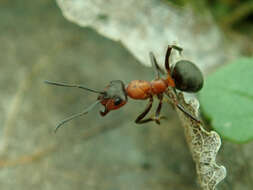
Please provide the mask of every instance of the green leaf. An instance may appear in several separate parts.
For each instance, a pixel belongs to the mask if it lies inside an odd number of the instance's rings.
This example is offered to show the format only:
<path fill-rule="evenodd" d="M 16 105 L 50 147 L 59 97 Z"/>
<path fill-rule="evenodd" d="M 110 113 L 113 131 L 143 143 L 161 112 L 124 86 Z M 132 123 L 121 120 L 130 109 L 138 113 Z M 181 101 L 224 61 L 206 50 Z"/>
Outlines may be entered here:
<path fill-rule="evenodd" d="M 200 98 L 201 108 L 203 112 L 204 116 L 210 120 L 211 126 L 223 137 L 229 140 L 239 143 L 244 143 L 249 141 L 253 139 L 253 58 L 242 58 L 232 63 L 225 66 L 214 73 L 207 78 L 203 88 L 200 94 Z"/>

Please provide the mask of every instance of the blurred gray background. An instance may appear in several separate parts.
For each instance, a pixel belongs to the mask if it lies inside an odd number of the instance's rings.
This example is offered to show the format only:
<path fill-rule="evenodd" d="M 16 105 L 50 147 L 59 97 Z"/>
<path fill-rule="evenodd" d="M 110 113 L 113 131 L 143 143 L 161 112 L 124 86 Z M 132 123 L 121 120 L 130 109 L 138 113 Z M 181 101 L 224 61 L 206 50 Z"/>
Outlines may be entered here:
<path fill-rule="evenodd" d="M 138 63 L 133 57 L 121 44 L 105 39 L 89 28 L 81 28 L 65 20 L 55 2 L 48 0 L 40 0 L 34 1 L 0 0 L 0 64 L 1 68 L 0 83 L 1 92 L 0 117 L 0 189 L 8 190 L 13 189 L 38 189 L 49 190 L 53 189 L 122 190 L 132 189 L 137 190 L 199 189 L 197 182 L 194 164 L 184 138 L 184 133 L 177 116 L 168 104 L 163 105 L 163 115 L 170 116 L 159 126 L 152 123 L 140 126 L 135 124 L 134 120 L 143 110 L 147 102 L 130 100 L 127 105 L 103 118 L 98 113 L 101 107 L 97 107 L 87 115 L 72 121 L 54 135 L 53 131 L 57 123 L 71 114 L 76 113 L 87 107 L 96 100 L 97 95 L 92 93 L 76 89 L 50 86 L 42 82 L 46 80 L 83 84 L 96 89 L 103 89 L 111 80 L 118 79 L 123 80 L 126 84 L 130 81 L 136 79 L 152 80 L 153 76 L 151 68 L 145 67 Z M 225 142 L 217 160 L 228 168 L 228 177 L 219 185 L 219 189 L 252 189 L 252 165 L 250 144 L 242 146 Z"/>

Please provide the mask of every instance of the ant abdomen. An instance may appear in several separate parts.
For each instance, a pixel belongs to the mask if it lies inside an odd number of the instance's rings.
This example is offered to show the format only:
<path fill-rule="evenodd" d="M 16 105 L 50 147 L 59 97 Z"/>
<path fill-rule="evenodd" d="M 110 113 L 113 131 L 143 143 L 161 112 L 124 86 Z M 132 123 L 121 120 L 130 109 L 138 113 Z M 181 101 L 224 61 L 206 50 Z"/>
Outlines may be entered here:
<path fill-rule="evenodd" d="M 187 92 L 198 92 L 203 86 L 203 82 L 204 82 L 202 73 L 196 65 L 190 61 L 186 60 L 181 60 L 177 62 L 174 67 L 171 74 L 175 82 L 175 85 L 176 89 Z"/>

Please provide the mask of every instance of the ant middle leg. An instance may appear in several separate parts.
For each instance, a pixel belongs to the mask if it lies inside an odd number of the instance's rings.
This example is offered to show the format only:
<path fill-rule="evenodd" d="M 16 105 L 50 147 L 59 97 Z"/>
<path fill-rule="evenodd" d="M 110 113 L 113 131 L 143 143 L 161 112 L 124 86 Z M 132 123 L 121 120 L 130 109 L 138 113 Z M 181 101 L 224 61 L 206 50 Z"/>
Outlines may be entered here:
<path fill-rule="evenodd" d="M 157 96 L 159 100 L 159 103 L 157 109 L 156 108 L 155 118 L 152 119 L 156 122 L 156 123 L 160 125 L 160 119 L 164 119 L 166 117 L 162 116 L 160 118 L 161 107 L 162 109 L 163 94 L 158 94 Z"/>
<path fill-rule="evenodd" d="M 160 79 L 161 77 L 160 78 L 161 73 L 163 76 L 165 73 L 159 66 L 153 53 L 151 51 L 149 54 L 152 65 L 153 69 L 154 67 L 155 75 L 155 79 Z"/>
<path fill-rule="evenodd" d="M 161 94 L 157 95 L 157 96 L 159 100 L 159 104 L 156 110 L 155 117 L 150 117 L 146 119 L 143 119 L 147 114 L 150 110 L 152 106 L 153 101 L 153 97 L 152 100 L 150 97 L 150 101 L 148 105 L 142 114 L 138 116 L 136 120 L 135 121 L 137 124 L 141 124 L 146 123 L 151 121 L 155 121 L 156 123 L 160 125 L 160 119 L 166 118 L 164 117 L 160 117 L 160 114 L 162 106 L 163 94 Z"/>

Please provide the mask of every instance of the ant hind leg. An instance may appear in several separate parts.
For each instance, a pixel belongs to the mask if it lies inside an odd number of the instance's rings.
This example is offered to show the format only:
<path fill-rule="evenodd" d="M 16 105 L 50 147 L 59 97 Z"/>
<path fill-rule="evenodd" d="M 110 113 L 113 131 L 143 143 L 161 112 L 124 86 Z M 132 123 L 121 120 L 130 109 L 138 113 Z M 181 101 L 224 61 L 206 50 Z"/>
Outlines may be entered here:
<path fill-rule="evenodd" d="M 184 49 L 180 47 L 175 45 L 169 45 L 166 52 L 165 59 L 165 67 L 168 73 L 171 73 L 170 64 L 170 63 L 169 59 L 171 54 L 171 50 L 174 49 L 178 51 L 181 56 L 183 50 Z"/>
<path fill-rule="evenodd" d="M 175 88 L 173 88 L 173 90 L 176 96 L 177 97 L 173 98 L 168 94 L 166 92 L 166 95 L 170 98 L 172 98 L 174 105 L 182 112 L 188 117 L 195 121 L 195 122 L 200 123 L 202 122 L 186 110 L 185 109 L 178 101 L 177 98 L 178 100 L 178 94 Z"/>

